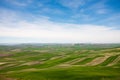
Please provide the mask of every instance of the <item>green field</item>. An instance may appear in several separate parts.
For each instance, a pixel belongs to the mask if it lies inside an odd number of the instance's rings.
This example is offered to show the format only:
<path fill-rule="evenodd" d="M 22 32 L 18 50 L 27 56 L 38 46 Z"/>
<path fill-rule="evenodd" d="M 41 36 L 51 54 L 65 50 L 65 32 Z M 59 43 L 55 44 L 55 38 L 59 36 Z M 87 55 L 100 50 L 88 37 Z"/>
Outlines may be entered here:
<path fill-rule="evenodd" d="M 21 44 L 17 45 L 1 45 L 0 48 L 0 80 L 120 80 L 120 44 Z"/>

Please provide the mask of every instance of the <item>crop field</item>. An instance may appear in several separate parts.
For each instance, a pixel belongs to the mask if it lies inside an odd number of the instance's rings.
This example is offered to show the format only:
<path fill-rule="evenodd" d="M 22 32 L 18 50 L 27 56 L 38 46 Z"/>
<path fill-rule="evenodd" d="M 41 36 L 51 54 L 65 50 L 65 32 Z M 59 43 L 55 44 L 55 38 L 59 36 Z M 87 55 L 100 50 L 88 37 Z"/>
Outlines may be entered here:
<path fill-rule="evenodd" d="M 0 48 L 0 80 L 120 80 L 120 44 L 21 44 L 17 45 L 1 45 Z"/>

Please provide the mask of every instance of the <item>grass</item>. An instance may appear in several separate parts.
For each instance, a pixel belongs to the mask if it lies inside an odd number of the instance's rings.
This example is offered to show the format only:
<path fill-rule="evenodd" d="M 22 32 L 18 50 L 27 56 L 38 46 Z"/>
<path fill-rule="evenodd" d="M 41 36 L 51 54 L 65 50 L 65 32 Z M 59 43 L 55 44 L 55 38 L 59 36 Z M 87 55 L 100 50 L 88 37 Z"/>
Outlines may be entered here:
<path fill-rule="evenodd" d="M 87 58 L 81 61 L 74 64 L 75 65 L 83 65 L 93 60 L 98 57 L 100 56 L 96 56 L 94 57 Z"/>
<path fill-rule="evenodd" d="M 112 56 L 110 57 L 102 63 L 98 65 L 100 66 L 104 66 L 108 65 L 108 64 L 113 62 L 119 55 L 114 55 L 116 56 Z"/>
<path fill-rule="evenodd" d="M 114 61 L 116 59 L 117 59 L 120 54 L 119 51 L 120 45 L 116 44 L 94 44 L 96 45 L 90 44 L 83 44 L 79 45 L 79 44 L 74 45 L 68 44 L 56 45 L 50 45 L 44 44 L 46 45 L 41 44 L 43 45 L 26 45 L 4 46 L 0 46 L 0 55 L 2 52 L 12 54 L 12 56 L 10 56 L 0 57 L 0 63 L 5 62 L 5 64 L 0 65 L 0 80 L 2 80 L 1 79 L 6 80 L 5 78 L 1 77 L 4 76 L 17 79 L 18 80 L 120 80 L 120 60 L 117 62 L 116 62 L 114 66 L 110 66 L 108 67 L 107 65 Z M 95 59 L 102 56 L 103 57 L 110 54 L 111 56 L 104 61 L 104 62 L 94 66 L 85 65 L 85 64 L 90 62 Z M 40 62 L 40 63 L 28 65 L 23 65 L 23 64 L 31 62 L 36 62 L 36 61 Z M 76 61 L 82 58 L 85 58 L 81 61 Z M 16 49 L 20 49 L 20 51 L 13 51 Z M 74 63 L 75 64 L 70 64 L 70 62 Z M 29 70 L 29 69 L 33 69 L 34 70 Z"/>
<path fill-rule="evenodd" d="M 119 80 L 120 78 L 119 71 L 117 70 L 120 70 L 120 69 L 116 69 L 107 67 L 108 68 L 94 67 L 69 67 L 71 68 L 67 67 L 69 68 L 57 68 L 44 70 L 38 71 L 19 72 L 17 73 L 18 72 L 9 75 L 10 77 L 19 78 L 22 80 L 97 80 L 95 79 L 100 80 Z"/>

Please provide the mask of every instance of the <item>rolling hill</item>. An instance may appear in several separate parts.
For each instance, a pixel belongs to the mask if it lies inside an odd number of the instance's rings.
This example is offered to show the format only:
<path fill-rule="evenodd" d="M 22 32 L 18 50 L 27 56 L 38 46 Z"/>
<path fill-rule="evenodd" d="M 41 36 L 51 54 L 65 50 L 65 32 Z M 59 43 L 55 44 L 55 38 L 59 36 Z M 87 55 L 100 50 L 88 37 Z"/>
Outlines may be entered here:
<path fill-rule="evenodd" d="M 0 80 L 120 80 L 120 44 L 23 44 L 19 45 L 1 45 L 0 48 Z"/>

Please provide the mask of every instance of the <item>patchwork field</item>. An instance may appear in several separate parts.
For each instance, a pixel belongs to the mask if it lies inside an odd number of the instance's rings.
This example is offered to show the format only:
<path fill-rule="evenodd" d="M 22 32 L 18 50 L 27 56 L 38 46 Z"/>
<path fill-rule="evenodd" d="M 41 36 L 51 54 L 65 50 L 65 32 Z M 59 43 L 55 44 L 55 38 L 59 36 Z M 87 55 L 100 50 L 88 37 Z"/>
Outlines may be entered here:
<path fill-rule="evenodd" d="M 0 48 L 0 80 L 120 80 L 120 44 L 23 44 L 19 45 L 1 45 Z"/>

